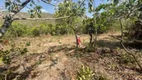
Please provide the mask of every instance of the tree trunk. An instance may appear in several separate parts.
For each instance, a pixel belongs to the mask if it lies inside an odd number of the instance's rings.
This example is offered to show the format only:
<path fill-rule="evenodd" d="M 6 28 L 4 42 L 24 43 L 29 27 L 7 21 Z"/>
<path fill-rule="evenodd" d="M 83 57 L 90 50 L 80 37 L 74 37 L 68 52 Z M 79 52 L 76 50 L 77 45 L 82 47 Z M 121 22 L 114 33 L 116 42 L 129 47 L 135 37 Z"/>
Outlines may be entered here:
<path fill-rule="evenodd" d="M 11 25 L 12 21 L 13 22 L 11 18 L 9 17 L 11 16 L 7 16 L 6 15 L 5 20 L 0 30 L 0 38 L 2 38 L 8 29 Z"/>
<path fill-rule="evenodd" d="M 93 34 L 89 33 L 90 37 L 90 45 L 92 45 L 92 35 Z"/>
<path fill-rule="evenodd" d="M 76 41 L 76 48 L 78 48 L 78 42 L 76 30 L 72 27 L 71 28 L 74 32 L 75 37 Z"/>
<path fill-rule="evenodd" d="M 98 35 L 97 30 L 97 26 L 95 25 L 95 35 L 94 44 L 94 48 L 96 48 L 97 42 L 97 37 Z M 95 23 L 96 25 L 96 16 L 95 18 Z"/>
<path fill-rule="evenodd" d="M 19 6 L 18 5 L 18 9 L 16 11 L 14 10 L 9 11 L 12 12 L 10 14 L 6 15 L 7 16 L 3 18 L 5 19 L 3 24 L 1 28 L 0 29 L 0 38 L 2 38 L 7 31 L 8 29 L 11 25 L 13 21 L 13 17 L 19 12 L 22 10 L 20 9 L 22 9 L 32 0 L 27 0 L 24 2 Z"/>
<path fill-rule="evenodd" d="M 75 32 L 76 44 L 76 48 L 78 48 L 78 41 L 76 32 Z"/>
<path fill-rule="evenodd" d="M 97 27 L 95 30 L 95 34 L 94 45 L 95 49 L 96 48 L 97 42 L 97 38 L 98 34 L 97 31 Z"/>

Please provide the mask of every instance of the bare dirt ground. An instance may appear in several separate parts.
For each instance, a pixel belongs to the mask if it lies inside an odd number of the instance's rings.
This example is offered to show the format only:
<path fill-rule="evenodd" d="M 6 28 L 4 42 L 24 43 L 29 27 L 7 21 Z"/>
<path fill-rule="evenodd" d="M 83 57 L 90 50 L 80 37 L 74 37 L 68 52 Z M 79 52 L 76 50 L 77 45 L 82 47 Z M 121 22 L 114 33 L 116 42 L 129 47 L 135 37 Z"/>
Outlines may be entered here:
<path fill-rule="evenodd" d="M 142 80 L 142 75 L 138 69 L 139 69 L 137 65 L 135 63 L 123 64 L 119 63 L 122 61 L 119 59 L 123 58 L 120 56 L 125 53 L 121 48 L 120 44 L 119 46 L 119 41 L 114 39 L 108 35 L 114 35 L 116 36 L 120 34 L 118 33 L 108 33 L 106 34 L 102 34 L 98 36 L 98 43 L 97 47 L 99 48 L 92 50 L 94 51 L 90 51 L 86 48 L 88 41 L 89 43 L 89 36 L 87 35 L 80 35 L 82 44 L 77 52 L 75 52 L 75 37 L 74 35 L 54 36 L 49 36 L 49 35 L 37 37 L 30 37 L 18 38 L 14 40 L 15 46 L 22 47 L 24 47 L 27 42 L 29 42 L 31 46 L 27 46 L 29 52 L 25 55 L 24 56 L 19 58 L 17 57 L 12 60 L 12 65 L 10 65 L 10 66 L 15 68 L 13 72 L 17 75 L 15 79 L 22 80 L 76 80 L 77 72 L 80 69 L 81 65 L 85 65 L 90 67 L 96 74 L 104 77 L 109 80 Z M 142 60 L 142 53 L 135 54 L 141 62 Z M 4 49 L 8 49 L 10 45 L 3 45 Z M 21 61 L 21 59 L 24 66 L 24 67 L 20 65 Z"/>

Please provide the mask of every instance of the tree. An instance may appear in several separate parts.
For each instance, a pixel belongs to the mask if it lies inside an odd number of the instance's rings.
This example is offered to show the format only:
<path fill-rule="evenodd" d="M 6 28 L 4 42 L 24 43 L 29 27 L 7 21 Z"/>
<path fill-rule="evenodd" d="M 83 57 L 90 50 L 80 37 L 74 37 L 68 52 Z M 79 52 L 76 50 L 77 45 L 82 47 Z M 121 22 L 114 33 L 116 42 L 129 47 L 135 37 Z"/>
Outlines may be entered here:
<path fill-rule="evenodd" d="M 142 1 L 140 0 L 129 0 L 124 2 L 123 2 L 118 5 L 119 4 L 115 4 L 115 8 L 117 9 L 117 11 L 115 10 L 115 12 L 113 16 L 115 17 L 115 19 L 119 20 L 121 31 L 121 36 L 120 43 L 124 49 L 127 53 L 129 55 L 133 57 L 140 69 L 140 73 L 142 71 L 142 67 L 140 63 L 133 53 L 132 53 L 125 47 L 124 42 L 125 41 L 124 38 L 124 33 L 123 28 L 124 30 L 123 26 L 122 21 L 121 23 L 122 19 L 126 20 L 127 19 L 136 18 L 136 20 L 140 21 L 141 24 L 141 16 L 140 18 L 141 14 L 141 9 L 142 5 L 141 7 Z M 136 14 L 140 13 L 139 14 L 139 15 Z M 139 26 L 138 28 L 140 29 Z M 137 27 L 136 25 L 135 27 Z"/>
<path fill-rule="evenodd" d="M 94 20 L 91 18 L 87 18 L 89 19 L 85 19 L 83 22 L 83 24 L 84 24 L 86 28 L 85 27 L 86 31 L 85 32 L 89 34 L 90 38 L 90 43 L 89 41 L 90 45 L 92 45 L 93 35 L 95 33 Z"/>
<path fill-rule="evenodd" d="M 55 16 L 58 17 L 65 16 L 69 16 L 71 17 L 60 20 L 56 20 L 57 26 L 59 26 L 61 30 L 62 29 L 64 31 L 63 29 L 66 29 L 67 32 L 72 31 L 69 29 L 72 29 L 75 35 L 76 39 L 76 46 L 78 46 L 77 41 L 77 32 L 78 32 L 76 28 L 78 27 L 79 23 L 83 22 L 81 21 L 81 17 L 85 14 L 85 9 L 84 4 L 86 3 L 82 2 L 82 4 L 80 1 L 77 3 L 71 1 L 67 1 L 65 0 L 64 2 L 59 4 L 58 7 L 57 11 L 55 12 Z"/>

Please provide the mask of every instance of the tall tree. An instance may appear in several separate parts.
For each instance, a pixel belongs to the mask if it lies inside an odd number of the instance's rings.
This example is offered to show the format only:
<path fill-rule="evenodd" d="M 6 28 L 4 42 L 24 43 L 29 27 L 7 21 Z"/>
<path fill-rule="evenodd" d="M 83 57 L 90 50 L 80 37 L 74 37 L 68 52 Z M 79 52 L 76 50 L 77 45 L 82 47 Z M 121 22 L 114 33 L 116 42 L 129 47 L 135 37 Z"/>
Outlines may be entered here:
<path fill-rule="evenodd" d="M 85 12 L 85 8 L 84 4 L 85 0 L 82 2 L 78 1 L 77 3 L 70 1 L 72 0 L 67 1 L 65 0 L 64 2 L 59 4 L 58 7 L 57 11 L 55 12 L 55 16 L 58 17 L 65 16 L 69 16 L 71 17 L 60 20 L 56 20 L 57 24 L 58 25 L 63 27 L 64 29 L 68 30 L 72 29 L 74 32 L 76 39 L 76 45 L 78 48 L 77 37 L 77 32 L 78 32 L 76 28 L 76 26 L 77 28 L 80 22 L 81 24 L 81 17 L 84 16 Z"/>

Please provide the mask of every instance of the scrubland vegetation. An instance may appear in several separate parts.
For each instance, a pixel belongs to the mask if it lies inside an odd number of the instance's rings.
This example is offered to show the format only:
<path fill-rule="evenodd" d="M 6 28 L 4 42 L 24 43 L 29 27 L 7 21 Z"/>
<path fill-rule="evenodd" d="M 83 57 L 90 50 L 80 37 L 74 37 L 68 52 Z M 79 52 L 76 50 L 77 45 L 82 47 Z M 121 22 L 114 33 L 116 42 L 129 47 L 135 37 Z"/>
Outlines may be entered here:
<path fill-rule="evenodd" d="M 110 2 L 102 4 L 96 7 L 93 6 L 94 0 L 88 0 L 88 2 L 84 2 L 87 0 L 76 2 L 65 0 L 59 4 L 54 14 L 42 13 L 40 11 L 42 5 L 40 6 L 37 5 L 33 7 L 35 0 L 27 0 L 23 3 L 21 0 L 17 0 L 10 5 L 11 1 L 7 0 L 6 1 L 5 5 L 9 12 L 3 11 L 5 18 L 1 18 L 0 25 L 2 26 L 0 29 L 1 36 L 0 43 L 0 80 L 142 80 L 142 45 L 142 35 L 141 8 L 142 0 L 128 0 L 124 1 L 114 0 Z M 31 8 L 28 13 L 18 12 L 28 4 L 29 2 Z M 92 19 L 84 15 L 86 10 L 93 13 Z M 51 3 L 50 0 L 40 0 L 48 4 Z M 20 15 L 24 15 L 24 19 L 21 18 Z M 87 9 L 84 4 L 88 4 Z M 13 12 L 15 14 L 9 14 Z M 81 42 L 78 41 L 79 38 Z M 20 5 L 16 5 L 19 3 Z M 16 8 L 19 7 L 19 9 Z"/>

